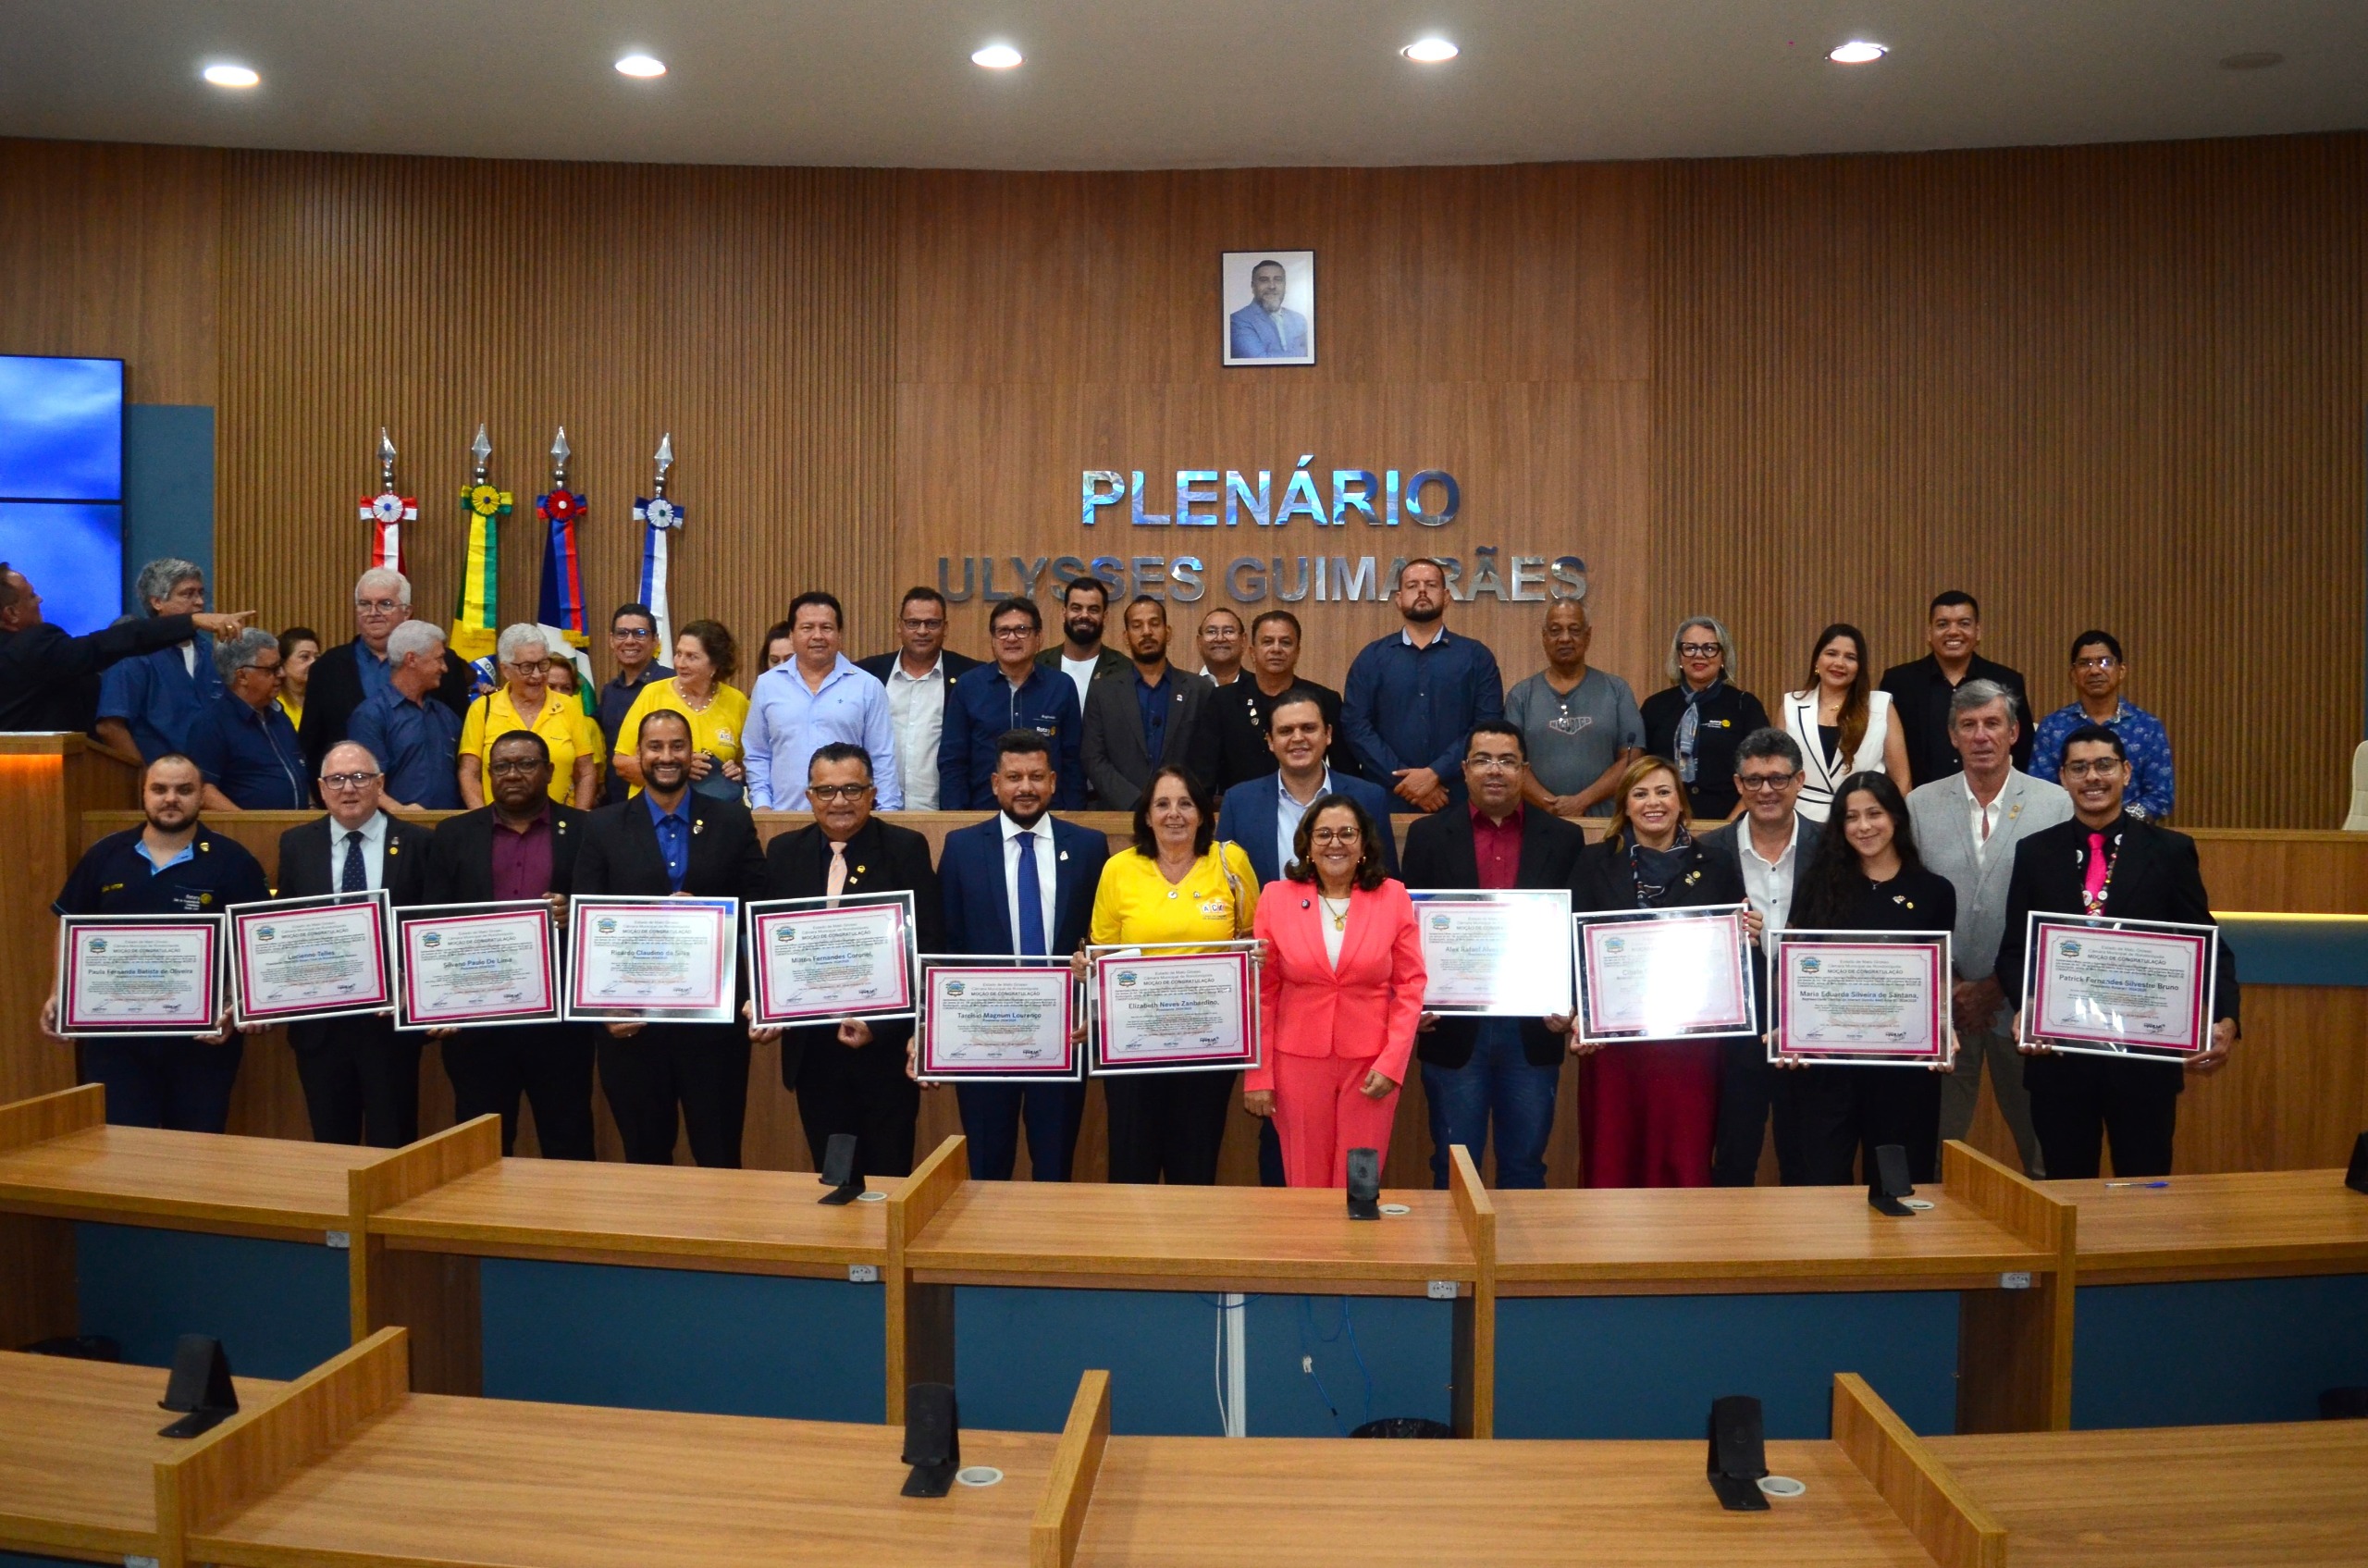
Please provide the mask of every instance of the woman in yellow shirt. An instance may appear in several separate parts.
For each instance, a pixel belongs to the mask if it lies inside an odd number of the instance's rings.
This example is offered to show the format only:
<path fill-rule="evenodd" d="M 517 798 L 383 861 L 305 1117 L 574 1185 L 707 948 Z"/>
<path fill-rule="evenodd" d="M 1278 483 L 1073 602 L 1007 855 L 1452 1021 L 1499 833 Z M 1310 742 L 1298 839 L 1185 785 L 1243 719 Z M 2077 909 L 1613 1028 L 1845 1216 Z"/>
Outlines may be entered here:
<path fill-rule="evenodd" d="M 525 730 L 544 739 L 553 766 L 549 793 L 553 799 L 588 810 L 593 804 L 598 783 L 598 751 L 585 749 L 581 707 L 574 698 L 561 697 L 548 689 L 548 636 L 535 623 L 515 623 L 504 629 L 497 642 L 497 656 L 504 685 L 472 703 L 464 719 L 460 747 L 458 787 L 465 808 L 474 809 L 486 804 L 486 770 L 492 743 L 502 735 Z"/>
<path fill-rule="evenodd" d="M 1258 886 L 1250 860 L 1239 845 L 1214 842 L 1216 804 L 1205 787 L 1181 768 L 1163 767 L 1153 775 L 1133 815 L 1134 847 L 1108 858 L 1097 888 L 1090 935 L 1095 946 L 1245 940 L 1252 932 Z M 1103 1079 L 1108 1112 L 1109 1175 L 1112 1182 L 1213 1185 L 1239 1074 L 1222 1070 L 1115 1076 Z"/>
<path fill-rule="evenodd" d="M 641 778 L 635 749 L 640 722 L 650 711 L 670 710 L 684 714 L 691 726 L 693 745 L 690 773 L 694 788 L 704 794 L 741 798 L 743 736 L 749 708 L 747 696 L 726 682 L 736 672 L 736 646 L 731 631 L 718 621 L 700 619 L 683 625 L 676 638 L 672 678 L 646 683 L 620 724 L 612 767 L 640 794 Z"/>
<path fill-rule="evenodd" d="M 307 626 L 291 626 L 279 634 L 282 679 L 275 700 L 295 727 L 301 730 L 303 703 L 311 668 L 321 651 L 320 636 Z"/>

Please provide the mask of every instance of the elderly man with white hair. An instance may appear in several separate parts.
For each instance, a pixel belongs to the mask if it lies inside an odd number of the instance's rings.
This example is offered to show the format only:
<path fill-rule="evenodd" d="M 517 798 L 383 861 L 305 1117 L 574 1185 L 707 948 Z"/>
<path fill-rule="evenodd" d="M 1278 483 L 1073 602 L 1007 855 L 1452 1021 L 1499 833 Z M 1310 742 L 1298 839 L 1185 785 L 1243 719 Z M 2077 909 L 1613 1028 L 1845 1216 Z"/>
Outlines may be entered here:
<path fill-rule="evenodd" d="M 449 661 L 444 632 L 433 623 L 407 620 L 389 632 L 386 650 L 390 670 L 387 687 L 363 703 L 353 715 L 348 737 L 367 748 L 382 763 L 384 806 L 397 810 L 452 810 L 462 809 L 456 761 L 462 720 L 438 698 L 438 683 Z"/>
<path fill-rule="evenodd" d="M 598 758 L 606 741 L 579 701 L 548 687 L 549 666 L 554 650 L 550 633 L 536 623 L 508 625 L 499 636 L 496 653 L 501 685 L 473 701 L 465 716 L 459 747 L 458 785 L 463 807 L 473 810 L 487 805 L 491 744 L 502 735 L 524 731 L 535 734 L 544 741 L 553 771 L 548 792 L 553 800 L 588 810 L 594 804 L 598 780 Z"/>
<path fill-rule="evenodd" d="M 190 725 L 225 692 L 213 658 L 214 641 L 202 629 L 176 645 L 114 664 L 102 678 L 94 736 L 120 757 L 153 760 L 164 755 L 186 753 Z M 207 587 L 204 569 L 190 561 L 168 557 L 148 562 L 137 575 L 134 600 L 149 619 L 166 619 L 204 611 Z"/>
<path fill-rule="evenodd" d="M 392 669 L 388 645 L 390 636 L 411 615 L 412 586 L 401 574 L 378 567 L 364 573 L 356 582 L 352 600 L 356 635 L 351 642 L 323 651 L 312 667 L 300 735 L 303 744 L 307 778 L 316 777 L 328 747 L 347 737 L 353 716 L 364 702 L 388 688 Z M 433 687 L 434 696 L 458 717 L 465 711 L 471 696 L 472 677 L 466 662 L 449 656 Z"/>

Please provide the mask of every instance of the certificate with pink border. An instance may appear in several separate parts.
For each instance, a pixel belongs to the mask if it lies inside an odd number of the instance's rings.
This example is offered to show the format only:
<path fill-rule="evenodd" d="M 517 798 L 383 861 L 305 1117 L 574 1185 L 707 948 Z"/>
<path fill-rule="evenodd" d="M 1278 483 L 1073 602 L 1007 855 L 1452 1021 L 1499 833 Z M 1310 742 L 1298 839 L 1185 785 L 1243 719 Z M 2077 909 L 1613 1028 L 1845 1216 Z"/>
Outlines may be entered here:
<path fill-rule="evenodd" d="M 618 1021 L 734 1022 L 739 907 L 737 899 L 653 898 L 578 895 L 571 899 L 564 1015 L 570 1021 Z"/>
<path fill-rule="evenodd" d="M 66 916 L 61 920 L 58 951 L 58 1032 L 69 1038 L 136 1035 L 193 1035 L 212 1032 L 221 1014 L 223 915 L 188 916 Z"/>
<path fill-rule="evenodd" d="M 925 958 L 917 1072 L 920 1080 L 981 1082 L 1074 1081 L 1080 1077 L 1080 1045 L 1075 1041 L 1079 993 L 1066 958 L 1026 963 L 958 957 Z"/>
<path fill-rule="evenodd" d="M 1758 1034 L 1756 997 L 1744 958 L 1743 905 L 1585 913 L 1574 918 L 1580 985 L 1578 1029 L 1582 1042 L 1596 1043 Z"/>
<path fill-rule="evenodd" d="M 2021 1029 L 2025 1042 L 2068 1053 L 2183 1059 L 2209 1050 L 2216 992 L 2218 931 L 2214 927 L 2032 912 L 2028 920 Z"/>
<path fill-rule="evenodd" d="M 1950 1062 L 1955 1048 L 1948 1003 L 1953 977 L 1950 933 L 1792 930 L 1777 933 L 1771 952 L 1774 1023 L 1769 1060 L 1930 1068 Z"/>
<path fill-rule="evenodd" d="M 914 895 L 903 892 L 841 898 L 835 905 L 821 897 L 771 901 L 748 906 L 747 942 L 753 1021 L 767 1026 L 843 1019 L 874 1020 L 912 1018 L 917 1014 Z"/>
<path fill-rule="evenodd" d="M 557 1021 L 561 1015 L 556 939 L 550 907 L 545 901 L 532 900 L 399 909 L 395 912 L 399 981 L 398 1030 L 421 1030 Z"/>
<path fill-rule="evenodd" d="M 228 910 L 235 1019 L 240 1025 L 272 1024 L 389 1011 L 394 1002 L 389 949 L 388 895 L 383 889 L 368 893 L 341 894 L 232 907 Z"/>
<path fill-rule="evenodd" d="M 1255 989 L 1254 943 L 1157 945 L 1089 950 L 1095 1050 L 1091 1070 L 1096 1075 L 1227 1070 L 1257 1066 L 1261 1058 Z"/>

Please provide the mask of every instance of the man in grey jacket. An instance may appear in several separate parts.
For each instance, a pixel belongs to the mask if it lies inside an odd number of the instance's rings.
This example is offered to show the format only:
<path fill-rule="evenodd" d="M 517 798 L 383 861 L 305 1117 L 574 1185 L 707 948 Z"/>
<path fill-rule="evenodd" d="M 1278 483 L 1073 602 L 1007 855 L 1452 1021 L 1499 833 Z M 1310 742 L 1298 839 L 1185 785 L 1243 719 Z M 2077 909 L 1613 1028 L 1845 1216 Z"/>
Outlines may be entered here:
<path fill-rule="evenodd" d="M 1994 974 L 2016 846 L 2024 839 L 2073 815 L 2072 800 L 2061 787 L 2015 769 L 2012 756 L 2022 729 L 2015 695 L 2000 683 L 1976 678 L 1958 686 L 1950 703 L 1948 734 L 1963 763 L 1963 773 L 1938 778 L 1915 789 L 1907 799 L 1918 853 L 1929 869 L 1951 881 L 1958 897 L 1954 939 L 1954 1017 L 1960 1042 L 1957 1066 L 1943 1085 L 1940 1129 L 1942 1140 L 1965 1138 L 1976 1114 L 1983 1063 L 1989 1065 L 1994 1094 L 2016 1142 L 2027 1174 L 2041 1179 L 2045 1174 L 2009 1022 L 2019 999 L 2004 996 Z"/>
<path fill-rule="evenodd" d="M 1170 632 L 1164 602 L 1140 595 L 1127 606 L 1122 624 L 1132 665 L 1126 676 L 1096 679 L 1090 685 L 1083 714 L 1081 752 L 1094 808 L 1107 811 L 1132 811 L 1156 770 L 1163 765 L 1183 766 L 1206 788 L 1215 784 L 1218 734 L 1207 712 L 1215 689 L 1207 676 L 1174 668 L 1166 659 Z"/>

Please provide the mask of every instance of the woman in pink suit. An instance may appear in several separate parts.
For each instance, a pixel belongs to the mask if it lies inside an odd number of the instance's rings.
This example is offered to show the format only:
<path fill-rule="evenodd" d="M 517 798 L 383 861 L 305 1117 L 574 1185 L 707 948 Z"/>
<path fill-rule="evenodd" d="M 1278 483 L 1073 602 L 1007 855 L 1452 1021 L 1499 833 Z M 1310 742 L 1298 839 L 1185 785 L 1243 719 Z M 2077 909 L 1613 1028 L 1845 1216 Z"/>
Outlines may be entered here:
<path fill-rule="evenodd" d="M 1411 1056 L 1426 979 L 1412 905 L 1404 884 L 1383 875 L 1377 827 L 1359 804 L 1340 795 L 1319 797 L 1300 821 L 1285 880 L 1269 885 L 1258 904 L 1253 933 L 1267 945 L 1259 984 L 1264 1062 L 1247 1076 L 1244 1108 L 1275 1120 L 1289 1186 L 1345 1186 L 1347 1151 L 1368 1146 L 1386 1154 L 1402 1080 Z"/>

